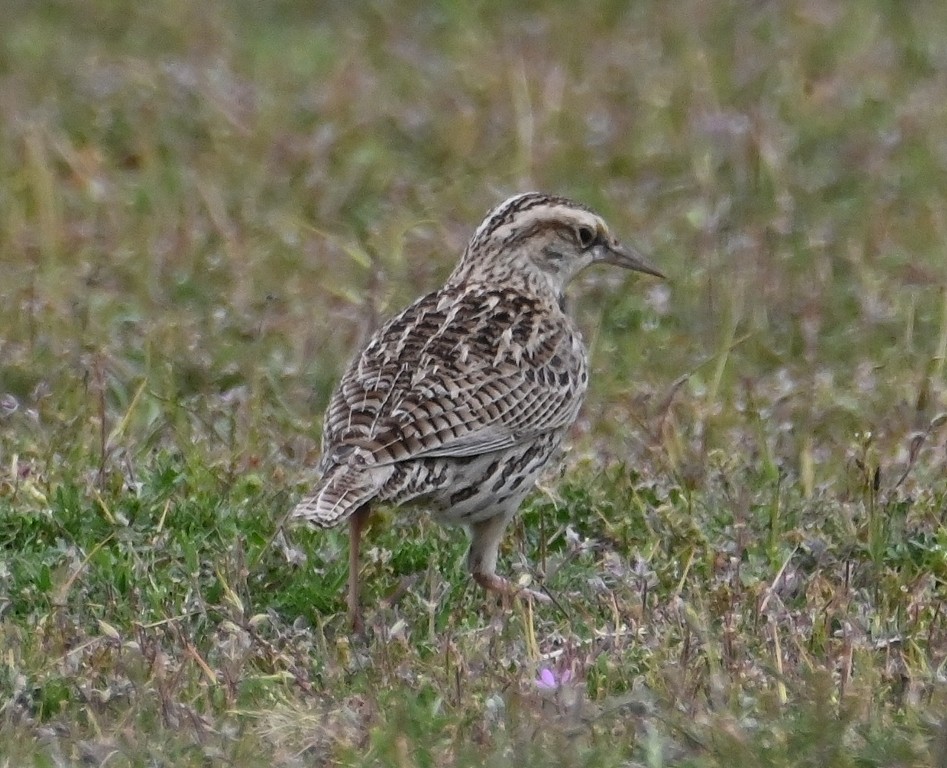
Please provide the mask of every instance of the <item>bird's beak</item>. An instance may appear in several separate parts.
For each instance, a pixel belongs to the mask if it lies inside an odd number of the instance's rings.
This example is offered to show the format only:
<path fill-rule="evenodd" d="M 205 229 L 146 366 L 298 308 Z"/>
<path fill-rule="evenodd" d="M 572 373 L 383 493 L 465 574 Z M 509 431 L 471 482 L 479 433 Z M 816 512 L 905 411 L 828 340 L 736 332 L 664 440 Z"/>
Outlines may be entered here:
<path fill-rule="evenodd" d="M 661 278 L 667 277 L 650 263 L 637 249 L 615 242 L 605 247 L 602 259 L 603 262 L 627 269 L 652 275 Z"/>

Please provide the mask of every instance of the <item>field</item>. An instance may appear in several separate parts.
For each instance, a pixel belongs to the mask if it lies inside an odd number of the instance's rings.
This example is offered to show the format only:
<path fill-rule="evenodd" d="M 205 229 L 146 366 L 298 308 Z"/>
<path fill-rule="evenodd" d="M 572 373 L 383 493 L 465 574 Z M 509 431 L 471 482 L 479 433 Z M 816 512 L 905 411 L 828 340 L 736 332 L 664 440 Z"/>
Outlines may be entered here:
<path fill-rule="evenodd" d="M 410 0 L 368 3 L 9 0 L 0 33 L 0 767 L 11 766 L 684 766 L 947 766 L 947 3 L 874 0 L 457 3 Z M 439 528 L 422 510 L 377 510 L 362 554 L 367 635 L 352 637 L 345 623 L 346 533 L 290 526 L 286 513 L 315 480 L 322 411 L 351 351 L 379 322 L 443 280 L 487 209 L 526 188 L 565 194 L 592 206 L 668 275 L 667 281 L 589 269 L 570 292 L 594 361 L 591 390 L 565 459 L 527 501 L 503 544 L 500 571 L 555 595 L 554 605 L 497 604 L 468 579 L 463 531 Z"/>

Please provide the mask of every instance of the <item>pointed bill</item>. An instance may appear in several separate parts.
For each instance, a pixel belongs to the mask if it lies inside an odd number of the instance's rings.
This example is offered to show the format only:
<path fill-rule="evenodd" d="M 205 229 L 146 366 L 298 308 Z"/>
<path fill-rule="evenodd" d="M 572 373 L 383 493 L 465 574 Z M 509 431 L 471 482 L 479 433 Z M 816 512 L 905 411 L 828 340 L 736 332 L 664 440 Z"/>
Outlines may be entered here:
<path fill-rule="evenodd" d="M 649 262 L 640 252 L 633 248 L 619 243 L 614 243 L 606 248 L 604 256 L 602 260 L 606 263 L 627 269 L 652 275 L 666 280 L 665 275 L 653 266 Z"/>

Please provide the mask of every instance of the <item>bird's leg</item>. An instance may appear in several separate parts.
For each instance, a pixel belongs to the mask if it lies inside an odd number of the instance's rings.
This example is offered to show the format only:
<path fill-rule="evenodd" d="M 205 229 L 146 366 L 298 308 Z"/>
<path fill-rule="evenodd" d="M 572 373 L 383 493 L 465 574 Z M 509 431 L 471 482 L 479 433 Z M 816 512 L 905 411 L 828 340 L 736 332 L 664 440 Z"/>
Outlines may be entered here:
<path fill-rule="evenodd" d="M 549 596 L 541 592 L 517 586 L 505 578 L 496 574 L 496 565 L 498 557 L 498 550 L 504 531 L 512 516 L 500 514 L 494 517 L 471 525 L 471 543 L 468 555 L 468 567 L 475 581 L 486 590 L 504 595 L 532 598 L 540 602 L 551 602 Z"/>
<path fill-rule="evenodd" d="M 359 602 L 359 566 L 360 538 L 369 514 L 369 507 L 365 505 L 356 510 L 349 519 L 350 534 L 349 547 L 349 577 L 347 601 L 348 605 L 348 615 L 353 631 L 360 633 L 365 629 Z"/>

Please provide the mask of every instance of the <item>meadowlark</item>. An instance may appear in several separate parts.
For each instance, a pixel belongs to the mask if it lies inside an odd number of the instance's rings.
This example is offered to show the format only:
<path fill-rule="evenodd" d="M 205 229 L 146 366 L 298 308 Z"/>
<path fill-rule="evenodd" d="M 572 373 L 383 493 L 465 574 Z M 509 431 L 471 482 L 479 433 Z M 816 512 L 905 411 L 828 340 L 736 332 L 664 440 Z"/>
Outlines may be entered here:
<path fill-rule="evenodd" d="M 589 356 L 576 323 L 564 309 L 564 292 L 571 279 L 589 264 L 606 263 L 660 277 L 664 276 L 633 248 L 619 242 L 597 213 L 564 197 L 530 192 L 511 197 L 491 211 L 478 227 L 445 285 L 415 301 L 377 331 L 351 361 L 330 401 L 324 420 L 320 480 L 314 491 L 296 505 L 292 515 L 324 528 L 348 521 L 350 529 L 348 611 L 354 629 L 363 627 L 359 599 L 359 544 L 372 504 L 424 503 L 442 524 L 465 526 L 471 534 L 467 565 L 475 581 L 487 590 L 548 601 L 547 594 L 518 587 L 495 572 L 503 532 L 575 420 L 589 383 Z"/>

